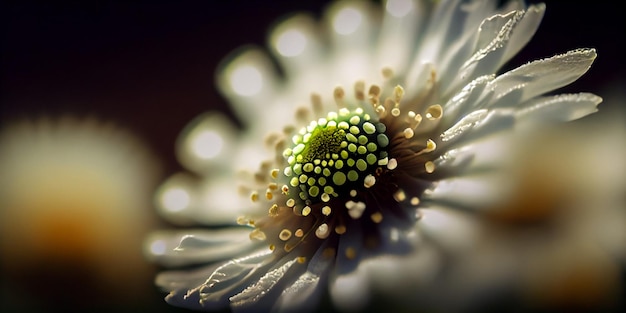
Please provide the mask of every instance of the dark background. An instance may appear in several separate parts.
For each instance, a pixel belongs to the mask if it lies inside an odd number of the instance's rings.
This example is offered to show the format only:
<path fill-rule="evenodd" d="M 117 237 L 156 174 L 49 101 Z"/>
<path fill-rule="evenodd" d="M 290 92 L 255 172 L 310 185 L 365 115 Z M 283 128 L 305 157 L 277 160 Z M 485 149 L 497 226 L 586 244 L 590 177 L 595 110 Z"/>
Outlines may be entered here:
<path fill-rule="evenodd" d="M 213 82 L 215 68 L 223 56 L 241 45 L 249 43 L 264 45 L 267 27 L 278 17 L 295 10 L 308 10 L 319 14 L 327 1 L 150 1 L 4 1 L 0 9 L 0 126 L 17 119 L 72 114 L 79 116 L 92 116 L 111 121 L 134 132 L 145 141 L 163 163 L 165 176 L 181 169 L 174 157 L 174 141 L 180 130 L 196 115 L 210 108 L 228 110 L 226 101 L 218 94 Z M 596 1 L 577 5 L 570 1 L 547 1 L 546 15 L 538 32 L 528 46 L 510 64 L 516 65 L 581 47 L 595 47 L 600 55 L 589 73 L 568 87 L 564 91 L 588 91 L 599 93 L 609 84 L 625 84 L 625 24 L 620 1 Z M 137 300 L 146 303 L 135 303 L 146 310 L 175 312 L 179 311 L 163 303 L 162 296 L 155 288 L 153 298 Z M 608 106 L 620 105 L 616 103 L 604 103 Z"/>

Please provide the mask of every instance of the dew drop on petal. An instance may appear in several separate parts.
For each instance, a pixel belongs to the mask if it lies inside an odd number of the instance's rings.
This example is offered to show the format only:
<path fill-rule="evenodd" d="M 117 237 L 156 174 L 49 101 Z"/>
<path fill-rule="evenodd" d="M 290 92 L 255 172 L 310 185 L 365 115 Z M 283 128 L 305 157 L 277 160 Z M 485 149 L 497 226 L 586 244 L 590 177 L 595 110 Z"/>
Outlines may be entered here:
<path fill-rule="evenodd" d="M 241 66 L 241 67 L 234 69 L 230 76 L 230 83 L 233 90 L 238 94 L 242 96 L 252 96 L 257 94 L 261 91 L 263 83 L 263 79 L 260 71 L 256 68 L 252 66 Z"/>
<path fill-rule="evenodd" d="M 288 57 L 294 57 L 300 55 L 304 50 L 307 44 L 307 40 L 303 33 L 297 30 L 289 30 L 281 34 L 277 39 L 276 44 L 276 48 L 279 53 L 283 56 Z"/>
<path fill-rule="evenodd" d="M 362 20 L 362 14 L 357 10 L 353 8 L 344 8 L 337 13 L 333 22 L 333 27 L 336 32 L 342 35 L 348 35 L 355 32 L 361 24 Z"/>

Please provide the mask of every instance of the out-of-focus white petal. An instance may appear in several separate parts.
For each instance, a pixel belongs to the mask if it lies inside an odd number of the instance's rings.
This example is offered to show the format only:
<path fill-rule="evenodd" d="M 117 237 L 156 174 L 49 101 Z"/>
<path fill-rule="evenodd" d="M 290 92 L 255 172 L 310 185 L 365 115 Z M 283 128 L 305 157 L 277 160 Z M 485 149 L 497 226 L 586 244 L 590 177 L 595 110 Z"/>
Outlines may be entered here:
<path fill-rule="evenodd" d="M 512 165 L 512 160 L 511 156 L 514 146 L 514 138 L 505 133 L 498 136 L 487 136 L 478 140 L 474 140 L 446 149 L 446 152 L 434 161 L 437 171 L 440 172 L 452 173 L 449 175 L 465 175 L 473 173 L 478 173 L 485 170 L 493 169 L 502 170 Z"/>
<path fill-rule="evenodd" d="M 329 57 L 333 59 L 333 64 L 329 71 L 327 78 L 331 84 L 340 85 L 353 84 L 356 80 L 366 79 L 368 82 L 380 77 L 380 68 L 372 67 L 373 58 L 370 49 L 376 33 L 374 22 L 378 17 L 372 9 L 370 3 L 363 1 L 346 1 L 333 3 L 324 15 L 332 47 Z"/>
<path fill-rule="evenodd" d="M 238 217 L 256 208 L 253 204 L 239 193 L 236 184 L 231 177 L 216 177 L 210 180 L 201 181 L 185 173 L 178 173 L 168 178 L 158 189 L 155 196 L 155 205 L 164 218 L 179 224 L 191 224 L 200 223 L 210 225 L 234 225 Z"/>
<path fill-rule="evenodd" d="M 480 223 L 470 213 L 443 207 L 432 206 L 430 207 L 426 206 L 420 209 L 422 216 L 417 225 L 426 238 L 433 241 L 449 253 L 461 253 L 471 248 L 479 238 L 480 228 Z"/>
<path fill-rule="evenodd" d="M 272 99 L 276 96 L 277 88 L 280 83 L 275 69 L 269 57 L 262 50 L 255 48 L 244 48 L 233 53 L 218 67 L 216 80 L 219 90 L 229 101 L 237 116 L 241 118 L 246 126 L 251 127 L 255 127 L 255 122 L 263 119 L 267 113 L 267 99 Z"/>
<path fill-rule="evenodd" d="M 257 246 L 249 239 L 250 229 L 242 227 L 240 228 L 230 228 L 218 230 L 198 230 L 176 231 L 163 231 L 151 234 L 145 244 L 146 255 L 150 258 L 159 263 L 169 266 L 174 266 L 213 262 L 234 257 Z"/>
<path fill-rule="evenodd" d="M 300 79 L 304 79 L 313 74 L 314 77 L 319 77 L 311 72 L 316 70 L 320 67 L 312 67 L 309 65 L 321 63 L 322 53 L 322 49 L 319 37 L 319 28 L 311 16 L 304 14 L 301 14 L 291 17 L 281 22 L 271 30 L 268 41 L 268 45 L 274 55 L 282 66 L 287 77 L 295 77 Z"/>
<path fill-rule="evenodd" d="M 478 211 L 488 209 L 494 206 L 507 197 L 507 195 L 511 190 L 511 183 L 504 174 L 486 173 L 488 174 L 479 173 L 445 179 L 438 181 L 433 188 L 426 191 L 423 195 L 422 199 L 436 202 L 442 204 L 450 205 L 454 207 L 469 209 Z"/>
<path fill-rule="evenodd" d="M 370 291 L 368 275 L 364 267 L 359 267 L 350 272 L 344 273 L 336 273 L 332 274 L 329 288 L 331 298 L 334 304 L 339 310 L 346 311 L 363 311 L 367 306 L 370 299 Z"/>
<path fill-rule="evenodd" d="M 227 116 L 217 112 L 208 112 L 200 115 L 190 122 L 181 133 L 176 144 L 176 150 L 178 159 L 186 168 L 199 173 L 203 173 L 219 171 L 231 161 L 234 149 L 237 142 L 237 136 L 238 132 Z"/>
<path fill-rule="evenodd" d="M 376 47 L 378 50 L 378 59 L 376 60 L 379 70 L 386 67 L 391 69 L 395 73 L 401 73 L 405 70 L 404 65 L 408 63 L 410 57 L 414 52 L 416 48 L 413 42 L 419 31 L 424 12 L 423 4 L 421 1 L 407 0 L 388 0 L 385 4 L 385 14 L 383 18 L 379 36 L 379 40 Z"/>

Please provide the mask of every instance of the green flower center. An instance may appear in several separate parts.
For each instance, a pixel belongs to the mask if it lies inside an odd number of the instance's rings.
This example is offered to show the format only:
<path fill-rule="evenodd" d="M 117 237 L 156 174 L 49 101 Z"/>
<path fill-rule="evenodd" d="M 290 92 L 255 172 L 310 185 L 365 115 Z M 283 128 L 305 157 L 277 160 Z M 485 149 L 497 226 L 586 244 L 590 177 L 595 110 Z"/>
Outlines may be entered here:
<path fill-rule="evenodd" d="M 345 192 L 353 189 L 357 186 L 369 187 L 372 175 L 377 167 L 387 164 L 387 153 L 385 149 L 389 143 L 389 139 L 385 134 L 386 127 L 382 123 L 370 121 L 370 116 L 359 108 L 353 111 L 342 109 L 337 113 L 331 111 L 326 117 L 311 122 L 309 126 L 303 128 L 292 139 L 294 146 L 284 150 L 283 155 L 287 159 L 289 166 L 284 169 L 284 174 L 288 177 L 290 186 L 290 193 L 297 193 L 297 197 L 307 204 L 316 203 L 320 201 L 327 202 L 333 197 L 337 197 Z"/>

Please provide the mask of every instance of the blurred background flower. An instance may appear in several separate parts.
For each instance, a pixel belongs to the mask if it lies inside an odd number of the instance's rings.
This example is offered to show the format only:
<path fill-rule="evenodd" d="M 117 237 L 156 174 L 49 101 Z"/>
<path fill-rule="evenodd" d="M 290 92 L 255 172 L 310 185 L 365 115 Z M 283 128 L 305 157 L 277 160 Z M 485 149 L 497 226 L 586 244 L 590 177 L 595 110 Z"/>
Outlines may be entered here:
<path fill-rule="evenodd" d="M 89 118 L 61 117 L 17 121 L 5 126 L 0 133 L 0 249 L 2 255 L 3 303 L 7 310 L 45 311 L 50 308 L 62 310 L 87 310 L 94 306 L 110 308 L 123 307 L 135 299 L 144 299 L 149 296 L 146 281 L 151 273 L 150 268 L 145 266 L 140 252 L 141 238 L 155 222 L 150 213 L 151 195 L 158 172 L 158 164 L 142 142 L 126 131 L 112 124 Z M 75 297 L 82 290 L 103 296 L 97 297 Z M 30 298 L 37 293 L 37 302 Z M 131 294 L 127 290 L 137 290 Z"/>
<path fill-rule="evenodd" d="M 148 1 L 123 2 L 55 2 L 27 1 L 3 1 L 1 11 L 0 125 L 4 134 L 19 134 L 14 126 L 25 120 L 36 122 L 41 115 L 50 116 L 56 121 L 67 112 L 78 116 L 95 115 L 100 120 L 113 121 L 138 137 L 164 161 L 164 172 L 169 175 L 180 169 L 173 152 L 175 138 L 188 122 L 209 108 L 223 111 L 228 117 L 231 113 L 215 89 L 213 75 L 218 62 L 231 50 L 245 43 L 265 44 L 267 27 L 284 14 L 305 9 L 320 14 L 325 4 L 317 1 L 280 1 L 262 4 L 240 1 L 217 4 L 210 2 Z M 535 194 L 534 203 L 539 217 L 549 214 L 556 201 L 575 198 L 582 186 L 587 191 L 579 205 L 603 203 L 624 200 L 623 169 L 623 128 L 625 109 L 623 87 L 626 83 L 624 24 L 618 2 L 606 2 L 583 6 L 548 0 L 546 13 L 539 31 L 528 46 L 510 63 L 516 65 L 579 47 L 597 48 L 599 56 L 591 70 L 577 82 L 565 88 L 563 92 L 589 91 L 605 97 L 598 113 L 587 121 L 567 126 L 557 134 L 539 141 L 538 155 L 549 155 L 536 163 L 529 155 L 528 165 L 543 169 L 556 166 L 571 173 L 572 180 L 548 174 L 539 177 L 548 187 L 538 189 L 536 176 L 528 174 L 527 193 Z M 21 278 L 9 264 L 16 264 L 2 251 L 0 310 L 22 308 L 25 302 L 41 311 L 71 311 L 68 305 L 82 303 L 101 311 L 136 311 L 140 308 L 154 311 L 177 312 L 181 310 L 165 305 L 149 274 L 120 276 L 117 287 L 110 287 L 109 280 L 94 275 L 89 283 L 83 280 L 75 269 L 44 263 L 34 265 L 28 270 L 35 278 Z M 574 299 L 593 301 L 594 291 L 613 290 L 613 286 L 625 283 L 624 267 L 586 266 L 590 264 L 602 264 L 603 260 L 592 254 L 585 261 L 579 249 L 572 248 L 562 253 L 551 249 L 543 255 L 559 269 L 546 274 L 538 272 L 527 276 L 528 298 L 557 303 Z M 597 228 L 580 234 L 594 233 L 606 239 L 606 246 L 615 251 L 614 234 L 601 234 L 600 229 L 621 229 L 593 223 Z M 520 216 L 521 210 L 512 210 L 508 216 L 493 217 L 516 223 L 533 216 Z M 568 271 L 589 273 L 592 280 L 570 281 Z M 111 236 L 119 246 L 130 247 L 144 238 L 124 240 Z M 85 230 L 76 230 L 86 236 L 71 241 L 75 247 L 87 247 L 81 240 L 94 236 Z M 69 256 L 76 265 L 85 262 L 85 250 Z M 571 160 L 569 155 L 562 156 L 561 146 L 570 151 L 572 144 L 580 154 Z M 155 213 L 147 210 L 144 223 L 137 228 L 150 227 Z M 585 173 L 607 173 L 604 180 L 601 175 L 592 175 L 598 184 L 590 184 Z M 566 230 L 576 230 L 577 221 L 567 221 Z M 561 287 L 554 294 L 543 291 L 550 286 Z M 115 291 L 99 292 L 95 285 L 106 289 L 121 288 Z M 70 297 L 56 296 L 54 289 L 61 290 Z M 63 254 L 44 250 L 39 255 Z M 144 262 L 147 271 L 156 271 L 149 263 Z M 53 279 L 37 273 L 54 273 Z M 533 273 L 532 261 L 528 263 L 528 273 Z M 2 233 L 3 241 L 13 239 Z M 134 287 L 132 280 L 145 287 Z M 67 237 L 49 238 L 53 242 Z M 111 216 L 120 212 L 112 209 Z M 116 293 L 127 297 L 115 298 Z M 563 186 L 564 181 L 575 183 Z M 576 166 L 582 160 L 585 166 Z M 596 172 L 593 165 L 601 166 Z"/>

